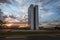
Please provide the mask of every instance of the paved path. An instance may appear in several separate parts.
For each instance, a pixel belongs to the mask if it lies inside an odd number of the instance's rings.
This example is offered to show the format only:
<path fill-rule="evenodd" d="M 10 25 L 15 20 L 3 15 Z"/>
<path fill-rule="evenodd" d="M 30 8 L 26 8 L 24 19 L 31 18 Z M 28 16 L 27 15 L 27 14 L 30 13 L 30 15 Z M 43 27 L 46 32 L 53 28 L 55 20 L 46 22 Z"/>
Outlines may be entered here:
<path fill-rule="evenodd" d="M 0 37 L 0 40 L 60 40 L 60 35 L 33 35 L 29 36 L 31 35 L 26 36 L 22 36 L 21 34 L 21 36 L 17 35 L 16 37 L 16 35 L 14 36 L 7 37 L 3 38 L 5 37 Z"/>

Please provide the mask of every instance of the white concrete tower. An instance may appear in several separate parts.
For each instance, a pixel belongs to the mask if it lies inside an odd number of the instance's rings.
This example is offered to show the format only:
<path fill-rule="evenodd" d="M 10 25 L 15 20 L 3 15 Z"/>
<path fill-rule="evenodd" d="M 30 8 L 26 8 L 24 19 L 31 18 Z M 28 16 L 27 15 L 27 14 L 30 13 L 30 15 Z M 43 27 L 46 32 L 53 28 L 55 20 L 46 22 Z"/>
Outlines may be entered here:
<path fill-rule="evenodd" d="M 30 26 L 30 29 L 33 30 L 34 30 L 34 5 L 32 3 L 28 9 L 28 22 Z"/>
<path fill-rule="evenodd" d="M 28 9 L 28 22 L 30 26 L 31 30 L 38 30 L 39 29 L 38 24 L 39 26 L 38 14 L 38 5 L 34 5 L 32 3 Z"/>
<path fill-rule="evenodd" d="M 38 11 L 38 5 L 35 5 L 34 8 L 34 30 L 38 30 L 39 28 L 39 22 Z"/>

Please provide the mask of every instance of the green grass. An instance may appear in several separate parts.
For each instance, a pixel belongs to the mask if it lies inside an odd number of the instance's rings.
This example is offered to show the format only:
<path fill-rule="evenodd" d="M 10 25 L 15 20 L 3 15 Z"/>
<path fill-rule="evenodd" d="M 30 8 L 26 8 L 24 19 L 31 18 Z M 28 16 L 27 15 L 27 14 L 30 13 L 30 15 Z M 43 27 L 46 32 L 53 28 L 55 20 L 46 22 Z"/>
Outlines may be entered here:
<path fill-rule="evenodd" d="M 44 34 L 50 34 L 55 35 L 56 34 L 60 34 L 60 32 L 58 31 L 22 31 L 16 32 L 12 32 L 8 31 L 10 32 L 0 32 L 0 35 L 5 36 L 17 35 L 32 35 L 39 34 L 37 35 Z"/>

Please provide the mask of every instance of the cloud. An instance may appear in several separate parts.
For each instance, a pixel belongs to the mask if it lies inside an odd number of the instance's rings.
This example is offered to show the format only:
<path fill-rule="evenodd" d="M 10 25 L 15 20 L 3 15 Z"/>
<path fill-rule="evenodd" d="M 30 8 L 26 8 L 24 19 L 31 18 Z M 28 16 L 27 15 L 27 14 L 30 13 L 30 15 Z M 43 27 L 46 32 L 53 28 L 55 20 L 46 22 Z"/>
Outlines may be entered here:
<path fill-rule="evenodd" d="M 60 1 L 59 1 L 57 2 L 56 2 L 53 8 L 56 7 L 54 8 L 60 9 Z"/>
<path fill-rule="evenodd" d="M 9 17 L 5 18 L 5 21 L 8 22 L 20 22 L 20 20 L 12 18 L 8 16 Z"/>
<path fill-rule="evenodd" d="M 21 4 L 24 4 L 22 3 L 29 1 L 27 0 L 15 0 Z"/>
<path fill-rule="evenodd" d="M 3 12 L 5 15 L 10 15 L 11 14 L 14 15 L 15 17 L 19 17 L 22 18 L 21 15 L 23 16 L 23 15 L 27 15 L 27 12 L 28 12 L 28 8 L 25 7 L 25 6 L 19 6 L 19 7 L 16 7 L 10 4 L 8 4 L 6 3 L 6 5 L 5 6 L 4 5 L 2 9 L 3 9 Z M 24 14 L 22 15 L 22 14 Z M 5 8 L 6 7 L 6 8 Z M 4 8 L 4 9 L 3 8 Z M 21 15 L 20 15 L 21 14 Z"/>
<path fill-rule="evenodd" d="M 48 14 L 49 16 L 55 13 L 51 12 L 48 12 Z"/>
<path fill-rule="evenodd" d="M 43 0 L 35 0 L 35 3 L 39 3 L 44 1 Z"/>
<path fill-rule="evenodd" d="M 46 14 L 42 14 L 41 13 L 40 18 L 44 18 L 47 14 L 47 16 L 50 16 L 55 13 L 51 12 L 47 12 Z"/>
<path fill-rule="evenodd" d="M 21 16 L 18 14 L 15 15 L 16 19 L 17 18 Z"/>
<path fill-rule="evenodd" d="M 28 11 L 28 10 L 25 6 L 23 7 L 24 6 L 18 8 L 22 11 L 22 12 L 26 14 Z"/>
<path fill-rule="evenodd" d="M 5 11 L 4 12 L 3 11 L 4 15 L 13 15 L 9 12 Z"/>
<path fill-rule="evenodd" d="M 4 3 L 0 3 L 0 7 L 2 4 Z"/>
<path fill-rule="evenodd" d="M 0 3 L 10 3 L 10 1 L 8 0 L 0 0 Z"/>
<path fill-rule="evenodd" d="M 8 1 L 6 0 L 0 0 L 0 3 L 4 3 Z"/>
<path fill-rule="evenodd" d="M 26 0 L 15 0 L 20 3 L 21 3 L 25 1 Z"/>
<path fill-rule="evenodd" d="M 39 17 L 42 18 L 46 15 L 44 14 L 43 14 Z"/>
<path fill-rule="evenodd" d="M 28 3 L 28 5 L 30 5 L 31 0 L 14 0 L 17 1 L 20 4 L 19 7 L 17 7 L 11 4 L 7 4 L 7 9 L 4 10 L 8 10 L 6 12 L 4 12 L 7 15 L 7 14 L 10 15 L 11 14 L 15 15 L 15 17 L 19 17 L 19 16 L 22 18 L 20 15 L 20 14 L 23 16 L 25 15 L 28 15 L 28 7 L 25 6 L 20 6 L 26 3 Z M 11 2 L 11 1 L 7 0 L 8 2 Z M 27 1 L 30 1 L 30 2 L 27 2 Z M 36 0 L 38 2 L 39 0 L 38 1 Z M 12 2 L 15 3 L 12 1 Z M 4 7 L 5 8 L 5 7 Z M 12 10 L 12 11 L 11 10 Z M 11 12 L 10 11 L 11 11 Z M 43 17 L 43 16 L 42 17 Z"/>

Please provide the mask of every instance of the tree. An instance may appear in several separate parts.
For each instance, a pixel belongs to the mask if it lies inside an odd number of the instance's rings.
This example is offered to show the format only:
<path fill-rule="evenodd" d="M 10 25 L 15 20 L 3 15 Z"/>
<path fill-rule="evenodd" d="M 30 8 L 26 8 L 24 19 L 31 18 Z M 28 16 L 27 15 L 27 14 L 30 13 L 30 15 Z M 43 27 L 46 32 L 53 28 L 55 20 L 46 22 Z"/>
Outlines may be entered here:
<path fill-rule="evenodd" d="M 1 19 L 0 21 L 0 25 L 1 25 L 5 24 Z"/>
<path fill-rule="evenodd" d="M 6 23 L 5 22 L 4 23 L 1 19 L 0 22 L 0 29 L 4 28 L 6 26 L 2 25 Z"/>

